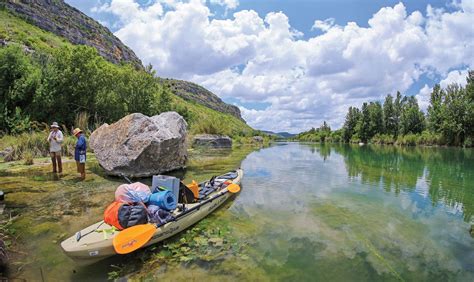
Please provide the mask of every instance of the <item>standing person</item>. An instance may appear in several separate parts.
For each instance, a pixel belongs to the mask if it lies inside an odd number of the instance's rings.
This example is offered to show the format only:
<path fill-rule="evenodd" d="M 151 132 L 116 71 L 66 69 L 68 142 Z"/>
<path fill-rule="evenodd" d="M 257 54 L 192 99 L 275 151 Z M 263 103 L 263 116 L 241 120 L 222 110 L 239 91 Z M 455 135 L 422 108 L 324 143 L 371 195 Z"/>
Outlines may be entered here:
<path fill-rule="evenodd" d="M 77 167 L 77 173 L 78 171 L 81 175 L 81 180 L 85 180 L 85 170 L 86 154 L 86 150 L 87 146 L 86 143 L 86 139 L 81 129 L 77 128 L 76 127 L 73 131 L 73 135 L 77 138 L 77 142 L 75 148 L 75 159 Z"/>
<path fill-rule="evenodd" d="M 59 126 L 57 122 L 52 122 L 54 123 L 50 126 L 51 130 L 47 139 L 50 145 L 50 152 L 53 168 L 53 173 L 58 173 L 56 172 L 62 173 L 62 166 L 61 153 L 62 149 L 61 145 L 63 141 L 63 135 L 61 131 L 59 130 Z"/>

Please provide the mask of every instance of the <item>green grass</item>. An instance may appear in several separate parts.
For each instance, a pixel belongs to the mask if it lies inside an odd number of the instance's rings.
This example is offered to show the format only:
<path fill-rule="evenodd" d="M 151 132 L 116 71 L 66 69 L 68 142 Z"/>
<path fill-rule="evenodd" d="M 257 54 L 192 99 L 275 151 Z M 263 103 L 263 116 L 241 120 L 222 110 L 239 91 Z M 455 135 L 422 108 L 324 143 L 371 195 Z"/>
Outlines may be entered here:
<path fill-rule="evenodd" d="M 22 19 L 15 16 L 4 10 L 0 10 L 0 39 L 2 39 L 22 44 L 27 46 L 35 50 L 42 51 L 48 53 L 52 52 L 53 49 L 63 46 L 72 44 L 65 39 L 54 34 L 43 30 L 26 22 Z"/>

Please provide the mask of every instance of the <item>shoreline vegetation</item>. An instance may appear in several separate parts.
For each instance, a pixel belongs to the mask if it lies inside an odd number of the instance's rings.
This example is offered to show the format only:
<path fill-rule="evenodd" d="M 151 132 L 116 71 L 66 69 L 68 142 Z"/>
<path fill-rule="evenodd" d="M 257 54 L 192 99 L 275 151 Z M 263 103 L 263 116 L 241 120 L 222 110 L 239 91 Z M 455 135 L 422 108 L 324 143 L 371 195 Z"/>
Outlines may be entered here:
<path fill-rule="evenodd" d="M 450 84 L 444 90 L 439 85 L 435 85 L 430 96 L 430 101 L 426 113 L 420 110 L 417 99 L 413 96 L 404 96 L 398 91 L 395 97 L 387 95 L 383 103 L 377 102 L 363 103 L 361 109 L 354 107 L 349 108 L 342 128 L 332 131 L 326 121 L 318 128 L 300 133 L 290 140 L 298 141 L 330 143 L 380 144 L 410 146 L 420 145 L 435 146 L 474 147 L 474 71 L 468 71 L 466 87 L 456 84 Z"/>

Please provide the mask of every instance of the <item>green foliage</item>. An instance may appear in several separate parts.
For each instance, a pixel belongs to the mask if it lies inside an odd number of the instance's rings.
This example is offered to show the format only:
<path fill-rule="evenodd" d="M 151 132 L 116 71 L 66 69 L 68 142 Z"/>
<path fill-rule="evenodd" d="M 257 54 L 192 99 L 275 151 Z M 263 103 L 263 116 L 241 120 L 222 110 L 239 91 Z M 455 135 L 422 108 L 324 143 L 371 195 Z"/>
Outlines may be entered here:
<path fill-rule="evenodd" d="M 393 97 L 389 94 L 390 95 L 387 95 L 383 105 L 383 118 L 384 132 L 390 135 L 395 136 L 397 132 L 397 129 L 398 125 L 396 121 L 395 109 L 393 101 Z"/>
<path fill-rule="evenodd" d="M 411 97 L 406 98 L 406 103 L 403 104 L 401 115 L 400 117 L 399 132 L 404 135 L 412 133 L 413 134 L 421 133 L 424 129 L 424 116 L 423 112 L 419 109 L 417 101 L 415 97 L 411 96 Z"/>
<path fill-rule="evenodd" d="M 361 116 L 359 109 L 355 107 L 350 107 L 346 116 L 345 121 L 343 128 L 343 138 L 345 142 L 349 142 L 354 134 L 356 133 L 356 127 Z"/>

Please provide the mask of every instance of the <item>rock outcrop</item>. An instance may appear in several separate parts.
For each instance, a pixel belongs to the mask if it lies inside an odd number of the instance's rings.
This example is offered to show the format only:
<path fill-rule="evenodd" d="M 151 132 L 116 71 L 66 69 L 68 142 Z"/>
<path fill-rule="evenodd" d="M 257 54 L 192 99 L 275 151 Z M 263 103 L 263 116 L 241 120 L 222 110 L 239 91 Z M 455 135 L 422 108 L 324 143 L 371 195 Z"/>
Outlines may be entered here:
<path fill-rule="evenodd" d="M 77 9 L 60 0 L 8 0 L 2 5 L 10 12 L 45 30 L 67 39 L 74 44 L 86 45 L 94 47 L 98 50 L 99 54 L 113 63 L 118 64 L 122 62 L 130 62 L 138 68 L 144 69 L 140 60 L 130 48 L 125 45 L 105 27 L 100 24 Z"/>
<path fill-rule="evenodd" d="M 232 115 L 245 122 L 245 120 L 241 117 L 241 113 L 239 108 L 233 105 L 230 105 L 224 102 L 216 95 L 210 91 L 201 86 L 191 82 L 173 79 L 160 79 L 161 83 L 165 85 L 176 95 L 186 100 L 195 102 L 199 104 L 203 105 L 214 110 Z"/>
<path fill-rule="evenodd" d="M 149 117 L 139 113 L 131 114 L 110 125 L 104 124 L 93 132 L 90 138 L 90 146 L 94 151 L 96 157 L 100 164 L 109 175 L 119 175 L 123 174 L 132 177 L 143 177 L 161 173 L 185 167 L 185 163 L 187 159 L 186 142 L 187 124 L 183 117 L 175 112 L 168 112 L 155 116 Z"/>
<path fill-rule="evenodd" d="M 232 140 L 230 137 L 226 136 L 219 135 L 203 134 L 199 134 L 201 135 L 196 135 L 193 139 L 193 147 L 200 147 L 221 148 L 231 148 L 232 146 Z"/>

